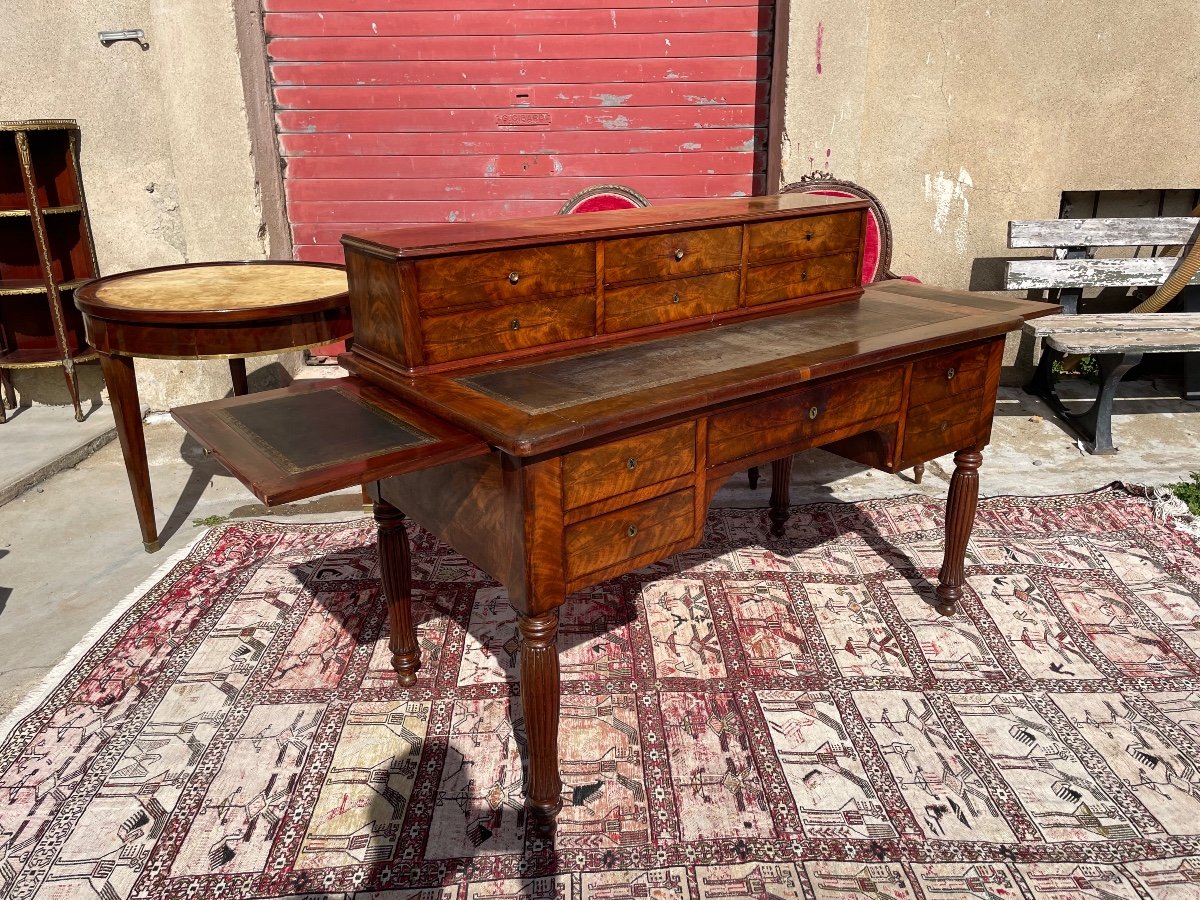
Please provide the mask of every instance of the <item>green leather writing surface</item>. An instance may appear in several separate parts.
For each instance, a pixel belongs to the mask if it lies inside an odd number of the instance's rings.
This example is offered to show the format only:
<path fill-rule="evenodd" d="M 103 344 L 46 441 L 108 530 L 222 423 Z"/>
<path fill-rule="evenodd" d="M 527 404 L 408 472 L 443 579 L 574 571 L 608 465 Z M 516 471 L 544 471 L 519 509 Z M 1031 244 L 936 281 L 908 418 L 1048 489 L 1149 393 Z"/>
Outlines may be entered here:
<path fill-rule="evenodd" d="M 338 389 L 325 389 L 230 406 L 215 412 L 289 475 L 359 459 L 364 459 L 431 442 L 433 438 L 381 409 Z"/>
<path fill-rule="evenodd" d="M 960 317 L 962 313 L 916 309 L 865 299 L 853 305 L 844 303 L 779 315 L 542 362 L 477 374 L 460 379 L 460 383 L 530 414 L 550 412 L 580 404 L 633 393 L 640 390 L 739 369 L 769 361 L 851 345 L 859 341 Z"/>

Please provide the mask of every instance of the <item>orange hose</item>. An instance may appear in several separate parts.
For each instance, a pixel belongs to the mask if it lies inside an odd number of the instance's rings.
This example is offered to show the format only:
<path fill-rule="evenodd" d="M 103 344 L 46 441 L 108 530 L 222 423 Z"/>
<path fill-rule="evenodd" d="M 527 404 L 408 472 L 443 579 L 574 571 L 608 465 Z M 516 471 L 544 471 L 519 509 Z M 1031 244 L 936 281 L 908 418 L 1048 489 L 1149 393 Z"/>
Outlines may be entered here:
<path fill-rule="evenodd" d="M 1200 270 L 1200 227 L 1195 235 L 1185 255 L 1169 276 L 1156 290 L 1152 295 L 1133 309 L 1132 313 L 1151 313 L 1159 311 L 1167 305 L 1182 289 L 1188 285 Z"/>

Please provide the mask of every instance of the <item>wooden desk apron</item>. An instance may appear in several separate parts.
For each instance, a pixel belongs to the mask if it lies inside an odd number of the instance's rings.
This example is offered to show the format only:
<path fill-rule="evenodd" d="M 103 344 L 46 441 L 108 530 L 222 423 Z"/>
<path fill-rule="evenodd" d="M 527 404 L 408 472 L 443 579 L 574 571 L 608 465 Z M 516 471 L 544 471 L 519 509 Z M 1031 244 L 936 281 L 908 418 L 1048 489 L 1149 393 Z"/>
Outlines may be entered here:
<path fill-rule="evenodd" d="M 605 214 L 345 239 L 357 346 L 343 358 L 351 377 L 176 409 L 176 418 L 269 505 L 364 482 L 375 501 L 383 578 L 391 610 L 393 663 L 403 684 L 414 684 L 420 662 L 411 619 L 408 550 L 400 520 L 407 514 L 504 584 L 519 615 L 523 707 L 530 755 L 526 802 L 536 833 L 550 834 L 559 805 L 557 611 L 567 594 L 686 549 L 700 540 L 707 507 L 722 481 L 753 464 L 776 461 L 773 519 L 786 519 L 786 474 L 793 452 L 818 445 L 889 473 L 955 451 L 957 460 L 948 503 L 947 550 L 934 603 L 951 604 L 962 595 L 964 554 L 976 503 L 980 451 L 989 439 L 1005 333 L 1021 326 L 1022 314 L 1045 314 L 1057 308 L 891 281 L 864 291 L 855 283 L 862 238 L 861 204 L 790 196 Z M 320 419 L 329 438 L 317 444 L 294 423 Z"/>

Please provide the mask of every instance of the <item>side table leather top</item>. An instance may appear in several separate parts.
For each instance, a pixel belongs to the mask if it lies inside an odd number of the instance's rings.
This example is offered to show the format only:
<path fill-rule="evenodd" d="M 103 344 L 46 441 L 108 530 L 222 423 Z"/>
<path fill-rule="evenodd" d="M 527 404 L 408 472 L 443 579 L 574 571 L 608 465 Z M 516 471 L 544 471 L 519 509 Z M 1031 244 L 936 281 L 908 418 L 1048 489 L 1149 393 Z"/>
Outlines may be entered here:
<path fill-rule="evenodd" d="M 559 693 L 558 610 L 568 594 L 668 557 L 699 542 L 712 495 L 726 479 L 759 463 L 772 462 L 771 518 L 776 535 L 784 534 L 792 453 L 816 446 L 890 473 L 953 452 L 954 470 L 947 500 L 945 556 L 926 601 L 944 611 L 967 591 L 964 564 L 977 501 L 982 451 L 990 437 L 1006 332 L 1059 307 L 899 282 L 859 285 L 865 221 L 861 202 L 783 195 L 569 217 L 422 227 L 344 237 L 355 329 L 355 349 L 342 357 L 348 379 L 173 409 L 176 418 L 267 504 L 364 482 L 375 504 L 382 579 L 390 615 L 392 663 L 402 686 L 419 685 L 420 657 L 412 616 L 409 550 L 402 519 L 409 517 L 501 582 L 516 613 L 520 648 L 520 701 L 528 756 L 526 833 L 552 838 L 558 815 L 574 816 L 558 767 Z M 324 447 L 300 447 L 302 435 L 270 429 L 278 410 L 305 421 L 334 405 L 319 392 L 332 390 L 378 410 L 371 424 L 350 424 L 362 437 Z"/>
<path fill-rule="evenodd" d="M 159 547 L 133 358 L 182 359 L 228 359 L 235 396 L 247 393 L 245 357 L 322 345 L 348 337 L 352 331 L 345 271 L 341 266 L 277 261 L 203 263 L 141 270 L 96 279 L 78 289 L 75 302 L 83 314 L 88 343 L 98 351 L 116 422 L 144 544 L 150 553 Z"/>

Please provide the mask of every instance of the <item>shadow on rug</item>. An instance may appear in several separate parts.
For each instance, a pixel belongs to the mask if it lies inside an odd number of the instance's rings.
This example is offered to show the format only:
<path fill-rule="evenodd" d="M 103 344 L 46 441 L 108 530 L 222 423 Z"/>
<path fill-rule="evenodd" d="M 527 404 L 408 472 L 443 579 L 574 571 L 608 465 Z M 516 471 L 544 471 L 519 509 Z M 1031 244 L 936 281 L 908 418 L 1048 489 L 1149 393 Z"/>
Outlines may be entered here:
<path fill-rule="evenodd" d="M 501 587 L 421 530 L 412 531 L 423 665 L 416 688 L 400 690 L 389 668 L 371 522 L 311 526 L 239 523 L 212 530 L 110 628 L 65 666 L 0 747 L 0 896 L 31 898 L 418 898 L 426 900 L 538 897 L 589 900 L 842 897 L 924 898 L 1198 897 L 1200 893 L 1200 563 L 1196 539 L 1154 518 L 1150 504 L 1119 490 L 1082 496 L 983 499 L 968 557 L 969 591 L 958 617 L 940 618 L 919 599 L 940 562 L 942 502 L 922 497 L 795 508 L 785 540 L 769 539 L 764 511 L 713 510 L 703 547 L 572 597 L 561 612 L 563 807 L 556 849 L 525 841 L 521 810 L 522 721 L 515 685 L 515 623 Z"/>

